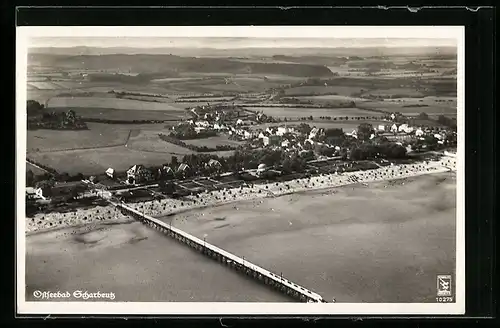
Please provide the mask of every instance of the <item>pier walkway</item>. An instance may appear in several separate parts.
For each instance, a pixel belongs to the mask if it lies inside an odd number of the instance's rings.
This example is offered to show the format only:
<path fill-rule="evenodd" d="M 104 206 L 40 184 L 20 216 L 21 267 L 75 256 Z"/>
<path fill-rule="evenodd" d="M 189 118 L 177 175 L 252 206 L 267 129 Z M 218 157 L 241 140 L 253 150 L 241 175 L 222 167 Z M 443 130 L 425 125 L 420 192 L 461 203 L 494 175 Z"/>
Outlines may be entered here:
<path fill-rule="evenodd" d="M 144 214 L 122 203 L 111 200 L 112 204 L 127 214 L 132 216 L 136 219 L 149 226 L 166 234 L 180 242 L 225 265 L 275 289 L 290 297 L 303 302 L 322 303 L 327 303 L 320 295 L 313 292 L 288 280 L 281 275 L 277 275 L 246 260 L 230 253 L 207 242 L 191 235 L 162 221 Z"/>

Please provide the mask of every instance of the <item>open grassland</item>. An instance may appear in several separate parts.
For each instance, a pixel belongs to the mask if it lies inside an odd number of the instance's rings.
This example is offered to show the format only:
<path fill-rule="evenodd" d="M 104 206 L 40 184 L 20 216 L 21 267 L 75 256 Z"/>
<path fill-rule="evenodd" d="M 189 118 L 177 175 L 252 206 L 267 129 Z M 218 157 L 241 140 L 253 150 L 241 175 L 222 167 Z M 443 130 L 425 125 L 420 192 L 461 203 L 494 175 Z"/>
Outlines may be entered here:
<path fill-rule="evenodd" d="M 243 144 L 244 142 L 229 139 L 227 136 L 223 136 L 221 135 L 219 136 L 206 138 L 202 139 L 184 140 L 185 144 L 193 145 L 201 147 L 205 146 L 209 148 L 214 148 L 218 145 L 223 146 L 234 146 L 236 147 Z"/>
<path fill-rule="evenodd" d="M 98 174 L 103 173 L 110 167 L 120 171 L 126 170 L 135 164 L 154 165 L 160 165 L 170 161 L 172 154 L 140 151 L 129 149 L 123 145 L 115 147 L 92 149 L 86 149 L 45 153 L 33 153 L 28 155 L 29 158 L 55 169 L 59 172 L 66 172 L 70 174 L 82 173 L 85 174 Z"/>
<path fill-rule="evenodd" d="M 130 130 L 117 128 L 106 124 L 94 123 L 88 123 L 89 130 L 78 130 L 74 131 L 70 130 L 31 130 L 27 131 L 27 152 L 46 152 L 62 150 L 68 150 L 84 148 L 96 148 L 123 145 L 126 143 L 129 136 Z"/>
<path fill-rule="evenodd" d="M 314 117 L 326 116 L 337 117 L 342 116 L 344 117 L 369 116 L 380 115 L 374 112 L 360 109 L 356 108 L 312 108 L 288 107 L 278 107 L 274 106 L 266 107 L 256 107 L 246 106 L 244 107 L 253 111 L 261 111 L 265 114 L 273 117 L 288 118 L 307 117 L 312 115 Z"/>
<path fill-rule="evenodd" d="M 119 171 L 123 171 L 128 169 L 135 164 L 142 164 L 147 166 L 160 165 L 171 161 L 172 156 L 176 156 L 181 160 L 183 155 L 187 153 L 185 148 L 182 153 L 174 153 L 151 151 L 138 150 L 123 146 L 91 149 L 83 149 L 67 151 L 61 151 L 46 153 L 32 153 L 28 154 L 28 158 L 55 169 L 59 172 L 66 172 L 70 174 L 82 173 L 85 174 L 100 174 L 105 172 L 105 170 L 111 167 Z M 219 156 L 229 156 L 235 152 L 230 151 L 223 152 L 213 152 Z M 170 144 L 164 142 L 167 146 Z"/>
<path fill-rule="evenodd" d="M 127 147 L 132 150 L 147 152 L 165 153 L 169 153 L 182 156 L 188 154 L 194 153 L 194 151 L 188 149 L 168 142 L 164 141 L 159 138 L 159 133 L 168 134 L 168 132 L 164 131 L 141 131 L 136 135 L 132 135 L 127 143 Z"/>
<path fill-rule="evenodd" d="M 282 272 L 286 278 L 319 293 L 328 300 L 334 298 L 339 302 L 435 302 L 436 275 L 445 272 L 453 274 L 455 269 L 456 181 L 454 174 L 445 173 L 393 181 L 370 183 L 368 187 L 357 185 L 272 198 L 247 201 L 187 212 L 163 219 L 177 227 L 228 251 L 241 256 L 274 272 Z"/>

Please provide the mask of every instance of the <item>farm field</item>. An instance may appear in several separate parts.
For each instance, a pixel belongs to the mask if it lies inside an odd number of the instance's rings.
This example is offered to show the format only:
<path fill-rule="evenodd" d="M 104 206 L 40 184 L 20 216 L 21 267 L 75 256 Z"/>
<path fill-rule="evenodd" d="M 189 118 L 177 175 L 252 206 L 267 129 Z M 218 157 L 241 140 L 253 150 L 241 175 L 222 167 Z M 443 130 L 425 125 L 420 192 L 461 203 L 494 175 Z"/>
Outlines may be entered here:
<path fill-rule="evenodd" d="M 134 100 L 144 102 L 165 103 L 169 104 L 173 104 L 174 103 L 174 99 L 166 97 L 166 96 L 159 97 L 155 96 L 137 95 L 120 95 L 119 97 L 115 97 L 113 98 L 118 99 L 125 100 L 123 99 Z"/>
<path fill-rule="evenodd" d="M 42 82 L 47 81 L 47 78 L 43 76 L 29 76 L 28 74 L 27 78 L 28 86 L 30 82 Z"/>
<path fill-rule="evenodd" d="M 306 117 L 312 115 L 313 117 L 328 116 L 336 117 L 341 116 L 355 117 L 358 116 L 376 116 L 381 114 L 357 108 L 311 108 L 289 107 L 256 107 L 246 106 L 246 108 L 255 111 L 261 111 L 265 114 L 273 117 L 288 118 Z"/>
<path fill-rule="evenodd" d="M 340 76 L 364 76 L 366 75 L 365 70 L 354 71 L 353 69 L 343 65 L 341 66 L 327 66 L 329 70 L 333 72 L 331 73 L 336 73 Z"/>
<path fill-rule="evenodd" d="M 311 101 L 316 104 L 322 104 L 324 103 L 337 101 L 342 102 L 352 101 L 361 102 L 370 101 L 365 98 L 355 97 L 343 95 L 321 95 L 317 96 L 303 96 L 293 97 L 302 100 L 307 100 Z"/>
<path fill-rule="evenodd" d="M 150 81 L 159 83 L 164 82 L 174 82 L 193 81 L 198 81 L 202 80 L 202 78 L 196 77 L 174 77 L 170 78 L 164 78 L 154 79 Z"/>
<path fill-rule="evenodd" d="M 193 98 L 183 98 L 177 99 L 176 103 L 185 103 L 202 102 L 206 103 L 207 102 L 223 102 L 230 101 L 236 97 L 213 97 L 197 98 L 199 97 Z"/>
<path fill-rule="evenodd" d="M 443 114 L 446 115 L 452 115 L 457 113 L 457 106 L 456 101 L 448 102 L 449 101 L 444 102 L 420 101 L 421 98 L 416 98 L 415 100 L 409 101 L 402 100 L 398 102 L 398 99 L 394 100 L 376 101 L 366 101 L 362 103 L 356 104 L 361 108 L 369 108 L 384 110 L 394 112 L 396 111 L 405 114 L 419 113 L 424 112 L 430 115 L 432 114 L 437 115 Z M 413 105 L 417 105 L 419 104 L 428 105 L 428 106 L 421 107 L 411 106 Z M 403 107 L 408 105 L 413 107 Z"/>
<path fill-rule="evenodd" d="M 88 108 L 112 108 L 126 110 L 137 110 L 160 111 L 176 111 L 183 112 L 183 108 L 172 104 L 148 102 L 138 101 L 140 100 L 110 98 L 108 97 L 55 97 L 50 100 L 48 105 L 55 108 L 60 107 L 73 107 L 77 108 L 81 107 Z"/>
<path fill-rule="evenodd" d="M 39 90 L 54 90 L 63 89 L 62 87 L 52 82 L 45 81 L 43 82 L 29 82 L 29 85 Z"/>
<path fill-rule="evenodd" d="M 27 152 L 48 152 L 62 150 L 67 150 L 83 148 L 94 148 L 124 145 L 128 138 L 130 130 L 122 129 L 115 129 L 106 124 L 94 123 L 88 123 L 89 130 L 79 130 L 75 131 L 71 130 L 66 131 L 56 130 L 31 130 L 27 131 Z"/>
<path fill-rule="evenodd" d="M 369 90 L 364 93 L 363 92 L 363 96 L 373 95 L 377 96 L 381 96 L 389 98 L 389 97 L 397 95 L 401 95 L 403 97 L 423 97 L 424 95 L 420 92 L 414 89 L 410 88 L 392 88 L 390 89 L 383 89 Z"/>
<path fill-rule="evenodd" d="M 68 110 L 74 110 L 77 115 L 83 118 L 117 120 L 131 121 L 136 120 L 167 120 L 174 121 L 186 116 L 186 113 L 179 111 L 168 111 L 146 110 L 126 110 L 110 108 L 87 108 L 81 107 L 77 108 L 73 107 L 59 107 L 57 108 L 50 108 L 51 111 L 60 112 L 64 112 Z"/>
<path fill-rule="evenodd" d="M 336 94 L 340 95 L 349 96 L 359 93 L 366 89 L 356 86 L 349 87 L 343 86 L 327 86 L 301 86 L 285 89 L 285 96 L 302 95 L 323 95 Z"/>
<path fill-rule="evenodd" d="M 238 146 L 242 144 L 243 144 L 243 142 L 229 139 L 227 136 L 219 135 L 221 136 L 212 137 L 201 139 L 188 140 L 184 140 L 185 143 L 190 145 L 201 146 L 199 147 L 205 146 L 210 148 L 219 145 Z"/>
<path fill-rule="evenodd" d="M 28 88 L 27 96 L 27 100 L 33 100 L 37 101 L 42 104 L 44 104 L 46 108 L 47 107 L 47 103 L 52 97 L 56 97 L 60 92 L 61 94 L 61 90 L 46 90 L 30 89 Z"/>
<path fill-rule="evenodd" d="M 271 88 L 280 86 L 284 82 L 280 81 L 267 81 L 263 79 L 246 77 L 242 78 L 235 78 L 231 77 L 227 83 L 224 77 L 214 77 L 212 78 L 208 78 L 198 81 L 187 81 L 164 84 L 163 86 L 184 92 L 197 92 L 201 93 L 212 92 L 240 92 L 244 93 L 251 92 L 262 92 Z"/>

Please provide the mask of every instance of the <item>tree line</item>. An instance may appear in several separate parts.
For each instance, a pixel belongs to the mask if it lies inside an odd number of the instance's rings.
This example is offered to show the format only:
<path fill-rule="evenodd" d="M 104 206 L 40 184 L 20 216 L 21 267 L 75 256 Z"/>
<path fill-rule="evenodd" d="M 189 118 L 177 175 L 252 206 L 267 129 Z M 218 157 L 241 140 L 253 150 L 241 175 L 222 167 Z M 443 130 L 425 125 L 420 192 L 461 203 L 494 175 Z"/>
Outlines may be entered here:
<path fill-rule="evenodd" d="M 28 129 L 46 129 L 69 130 L 84 130 L 89 129 L 87 125 L 72 109 L 65 112 L 50 112 L 44 111 L 45 106 L 34 100 L 28 100 L 27 105 Z"/>

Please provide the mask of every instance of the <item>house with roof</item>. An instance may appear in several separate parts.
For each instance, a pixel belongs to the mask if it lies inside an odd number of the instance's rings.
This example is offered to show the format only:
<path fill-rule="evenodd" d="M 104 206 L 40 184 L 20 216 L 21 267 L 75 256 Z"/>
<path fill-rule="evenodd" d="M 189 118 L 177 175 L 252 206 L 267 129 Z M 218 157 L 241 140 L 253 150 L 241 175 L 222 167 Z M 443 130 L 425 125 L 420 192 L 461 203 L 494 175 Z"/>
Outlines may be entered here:
<path fill-rule="evenodd" d="M 210 124 L 208 121 L 204 120 L 203 121 L 199 121 L 195 122 L 195 125 L 199 127 L 203 127 L 207 128 L 211 125 Z"/>
<path fill-rule="evenodd" d="M 182 163 L 182 165 L 181 163 L 177 169 L 177 173 L 187 173 L 190 169 L 189 165 L 188 165 L 184 163 Z"/>
<path fill-rule="evenodd" d="M 264 146 L 277 146 L 280 144 L 281 138 L 280 136 L 275 135 L 271 135 L 269 136 L 265 136 L 263 139 L 262 137 Z"/>
<path fill-rule="evenodd" d="M 314 127 L 310 132 L 309 135 L 309 139 L 313 139 L 320 136 L 324 134 L 324 129 L 322 128 L 318 128 Z"/>
<path fill-rule="evenodd" d="M 202 131 L 206 130 L 207 128 L 202 126 L 198 126 L 194 128 L 194 129 L 196 133 L 200 133 Z"/>
<path fill-rule="evenodd" d="M 277 128 L 275 127 L 269 126 L 271 127 L 267 127 L 265 131 L 266 132 L 270 135 L 275 135 L 277 130 Z"/>
<path fill-rule="evenodd" d="M 210 168 L 219 170 L 219 169 L 223 168 L 222 167 L 221 163 L 217 160 L 213 159 L 210 159 L 205 165 L 206 168 Z"/>
<path fill-rule="evenodd" d="M 390 129 L 390 131 L 394 133 L 398 132 L 398 126 L 395 124 L 393 124 Z"/>
<path fill-rule="evenodd" d="M 262 131 L 258 134 L 258 138 L 260 139 L 264 139 L 262 138 L 267 137 L 270 135 L 268 133 Z"/>
<path fill-rule="evenodd" d="M 152 173 L 142 165 L 138 164 L 140 165 L 135 165 L 130 168 L 127 172 L 126 171 L 127 175 L 126 183 L 129 184 L 133 185 L 143 183 L 153 179 Z"/>
<path fill-rule="evenodd" d="M 288 148 L 290 145 L 290 141 L 285 139 L 285 141 L 284 139 L 281 143 L 281 147 L 286 148 Z"/>
<path fill-rule="evenodd" d="M 398 132 L 405 132 L 406 130 L 407 128 L 408 130 L 408 125 L 406 124 L 401 124 L 398 128 Z"/>
<path fill-rule="evenodd" d="M 385 124 L 381 124 L 380 126 L 379 124 L 377 130 L 380 132 L 385 132 L 387 130 L 387 126 Z"/>
<path fill-rule="evenodd" d="M 424 131 L 419 127 L 420 128 L 417 128 L 415 132 L 415 136 L 419 137 L 424 135 Z"/>
<path fill-rule="evenodd" d="M 46 199 L 41 188 L 26 187 L 26 197 L 31 200 L 41 199 L 45 200 Z"/>
<path fill-rule="evenodd" d="M 170 166 L 164 165 L 162 168 L 158 169 L 158 176 L 160 176 L 162 178 L 168 177 L 172 177 L 174 176 L 174 172 Z"/>
<path fill-rule="evenodd" d="M 115 172 L 113 168 L 108 168 L 105 172 L 105 174 L 109 177 L 113 179 L 114 177 Z"/>
<path fill-rule="evenodd" d="M 276 130 L 276 135 L 281 136 L 283 136 L 285 134 L 290 133 L 289 127 L 288 129 L 285 125 L 285 127 L 278 127 L 277 132 Z"/>
<path fill-rule="evenodd" d="M 259 163 L 257 170 L 257 174 L 259 175 L 263 173 L 268 170 L 268 168 L 266 164 L 262 163 L 260 165 Z"/>
<path fill-rule="evenodd" d="M 57 183 L 52 186 L 46 186 L 42 188 L 36 188 L 40 190 L 35 190 L 36 196 L 42 199 L 58 199 L 72 197 L 78 197 L 78 195 L 84 192 L 88 189 L 87 185 L 80 181 L 76 181 L 74 182 L 65 182 Z"/>
<path fill-rule="evenodd" d="M 357 134 L 357 130 L 355 128 L 352 132 L 348 133 L 345 134 L 348 135 L 352 137 L 357 139 L 358 138 Z"/>

